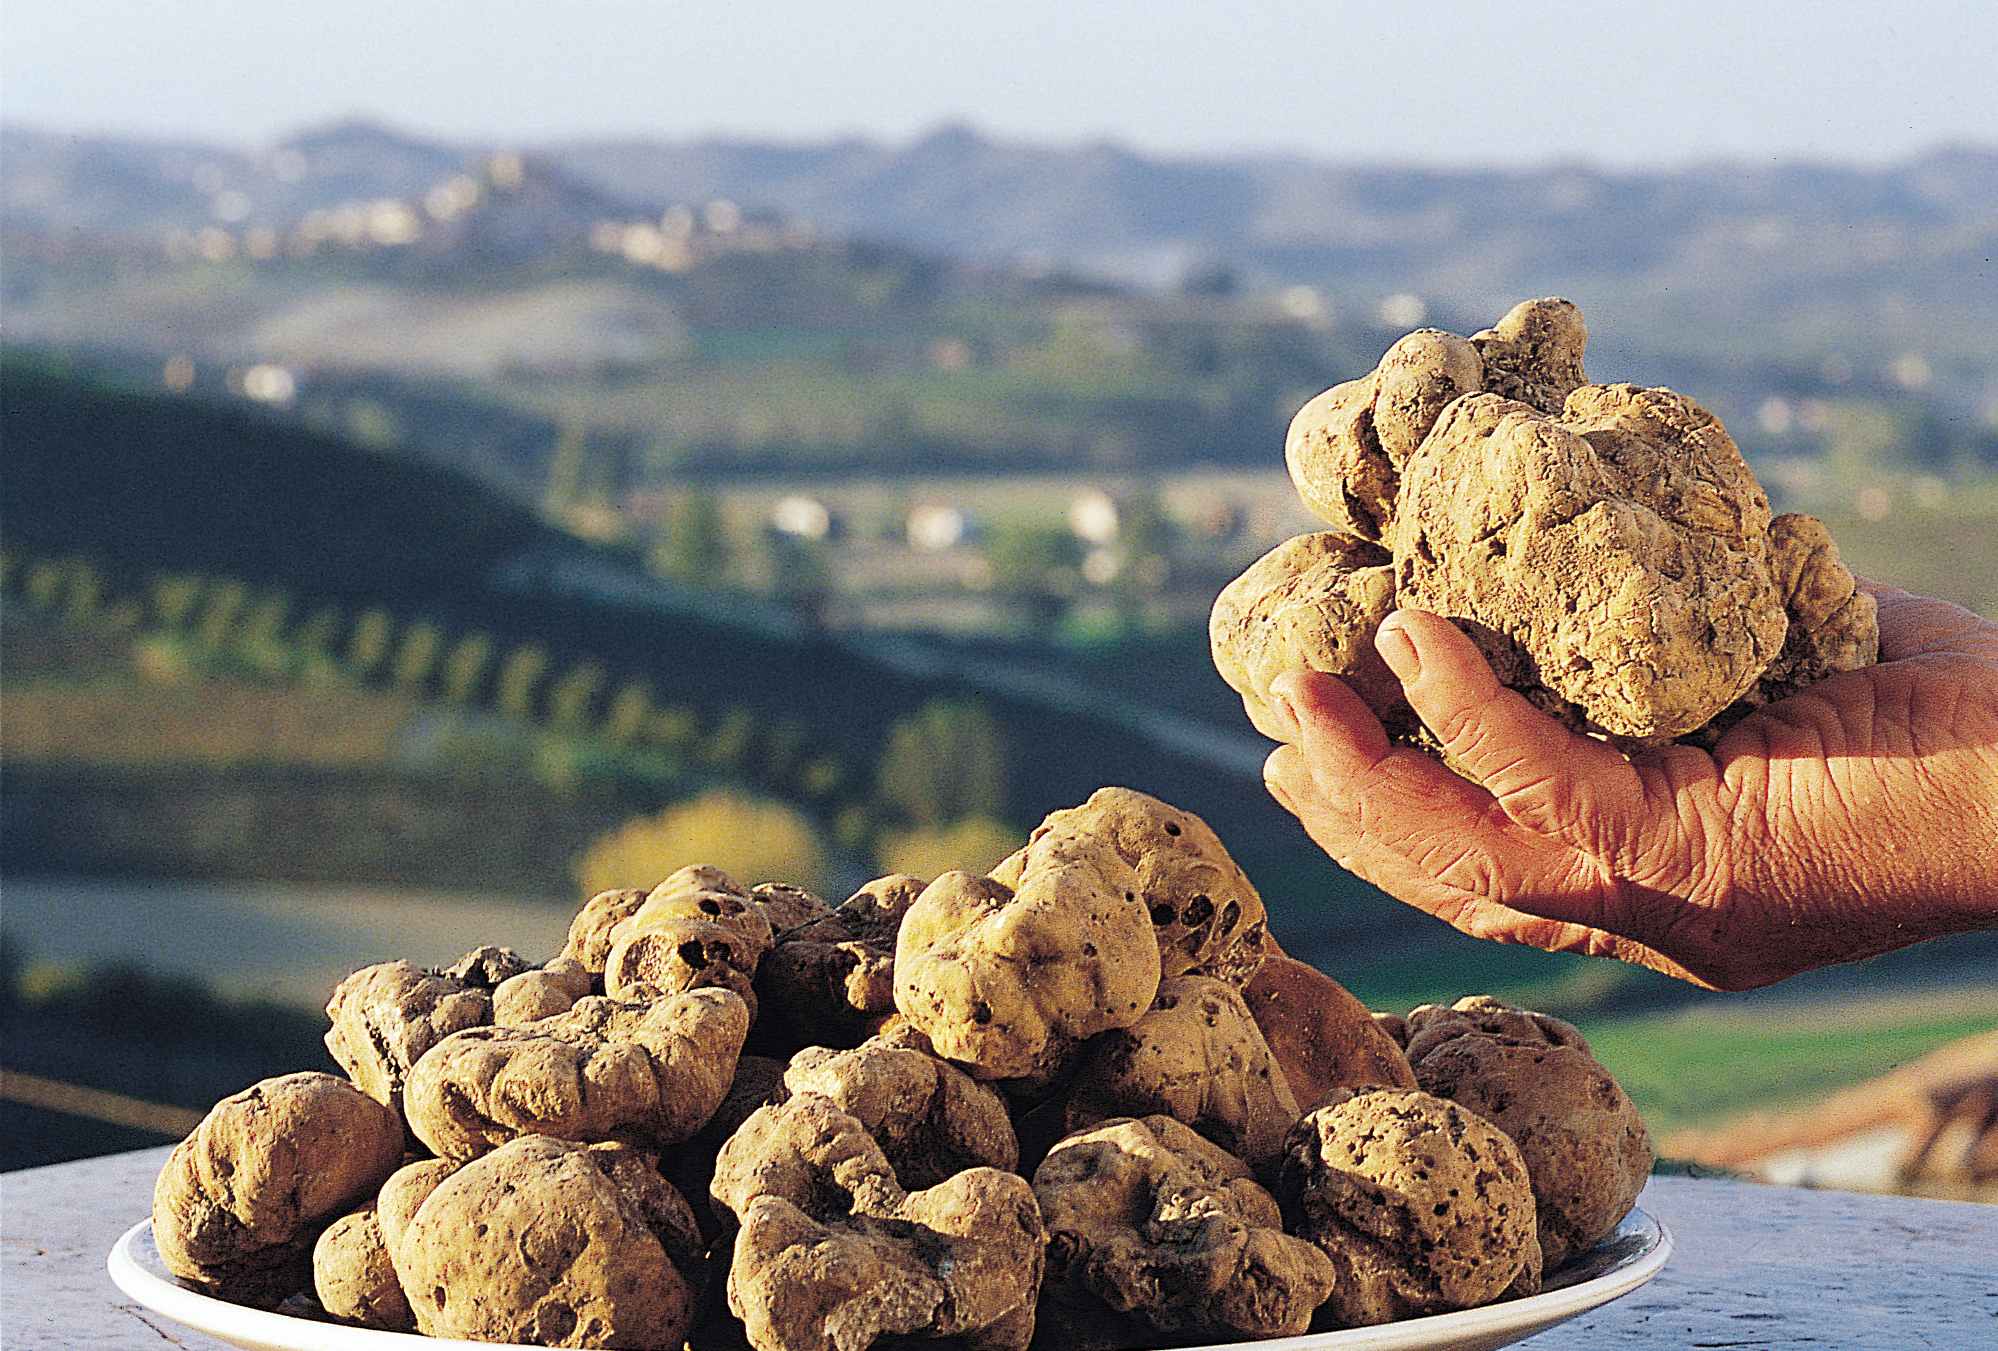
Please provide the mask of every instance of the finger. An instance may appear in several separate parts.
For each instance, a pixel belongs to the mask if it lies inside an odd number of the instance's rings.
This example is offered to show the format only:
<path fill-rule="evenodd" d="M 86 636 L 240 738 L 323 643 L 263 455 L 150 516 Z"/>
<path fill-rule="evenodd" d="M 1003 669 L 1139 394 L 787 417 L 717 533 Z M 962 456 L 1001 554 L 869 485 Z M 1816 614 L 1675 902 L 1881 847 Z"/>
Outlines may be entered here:
<path fill-rule="evenodd" d="M 1340 866 L 1405 903 L 1472 937 L 1482 940 L 1530 946 L 1556 953 L 1574 953 L 1615 959 L 1661 971 L 1676 978 L 1705 984 L 1683 965 L 1630 938 L 1574 922 L 1552 919 L 1498 903 L 1440 881 L 1407 857 L 1376 842 L 1356 826 L 1349 815 L 1317 794 L 1297 748 L 1285 747 L 1272 757 L 1266 772 L 1291 786 L 1296 814 L 1310 836 Z"/>
<path fill-rule="evenodd" d="M 1302 819 L 1313 810 L 1342 836 L 1333 856 L 1341 861 L 1364 839 L 1402 857 L 1416 872 L 1471 894 L 1503 904 L 1511 893 L 1588 875 L 1581 854 L 1508 820 L 1487 790 L 1468 781 L 1425 752 L 1391 745 L 1376 718 L 1344 683 L 1316 673 L 1293 673 L 1280 679 L 1276 688 L 1291 706 L 1299 731 L 1298 745 L 1272 753 L 1265 771 Z"/>
<path fill-rule="evenodd" d="M 1989 656 L 1998 655 L 1998 628 L 1970 611 L 1946 601 L 1920 595 L 1863 578 L 1855 578 L 1860 589 L 1875 597 L 1881 662 L 1894 661 L 1933 652 L 1973 652 Z"/>
<path fill-rule="evenodd" d="M 1375 646 L 1402 684 L 1411 705 L 1457 765 L 1485 786 L 1509 817 L 1527 827 L 1600 846 L 1608 827 L 1623 825 L 1642 787 L 1625 757 L 1607 744 L 1576 734 L 1498 682 L 1476 645 L 1448 621 L 1429 613 L 1403 609 L 1391 614 L 1380 627 Z"/>
<path fill-rule="evenodd" d="M 1288 721 L 1294 733 L 1288 740 L 1302 747 L 1307 735 L 1305 724 L 1309 721 L 1311 751 L 1301 760 L 1290 763 L 1305 763 L 1312 774 L 1325 774 L 1334 782 L 1368 770 L 1393 749 L 1381 722 L 1360 696 L 1338 678 L 1312 670 L 1287 672 L 1272 683 L 1271 692 L 1278 719 Z"/>

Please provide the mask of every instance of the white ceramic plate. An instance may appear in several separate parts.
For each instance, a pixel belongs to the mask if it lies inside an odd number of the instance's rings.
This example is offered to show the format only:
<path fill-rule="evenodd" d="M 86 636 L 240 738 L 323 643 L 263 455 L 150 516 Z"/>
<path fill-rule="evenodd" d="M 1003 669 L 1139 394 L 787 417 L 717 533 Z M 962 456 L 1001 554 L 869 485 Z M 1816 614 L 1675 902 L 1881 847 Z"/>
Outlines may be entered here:
<path fill-rule="evenodd" d="M 1612 1236 L 1556 1274 L 1541 1294 L 1488 1306 L 1383 1325 L 1258 1342 L 1228 1344 L 1228 1351 L 1481 1351 L 1506 1346 L 1610 1302 L 1650 1281 L 1665 1266 L 1674 1244 L 1668 1231 L 1640 1208 L 1627 1217 Z M 249 1351 L 436 1351 L 440 1348 L 494 1348 L 496 1344 L 428 1338 L 321 1323 L 231 1304 L 180 1286 L 168 1274 L 151 1240 L 150 1221 L 141 1221 L 121 1236 L 108 1257 L 109 1275 L 122 1292 L 144 1306 L 193 1329 Z M 1215 1345 L 1191 1351 L 1224 1351 Z"/>

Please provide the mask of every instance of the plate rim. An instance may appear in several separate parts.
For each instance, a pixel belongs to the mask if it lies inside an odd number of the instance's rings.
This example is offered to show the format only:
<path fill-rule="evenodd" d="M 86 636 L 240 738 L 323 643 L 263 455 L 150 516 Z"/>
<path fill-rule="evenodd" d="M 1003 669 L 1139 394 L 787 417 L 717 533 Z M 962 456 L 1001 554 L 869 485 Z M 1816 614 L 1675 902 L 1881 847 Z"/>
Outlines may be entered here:
<path fill-rule="evenodd" d="M 1655 1279 L 1673 1255 L 1676 1244 L 1671 1230 L 1643 1207 L 1635 1205 L 1618 1226 L 1618 1233 L 1633 1222 L 1649 1230 L 1648 1245 L 1621 1265 L 1588 1280 L 1512 1300 L 1382 1324 L 1265 1340 L 1209 1344 L 1184 1351 L 1339 1351 L 1345 1347 L 1416 1348 L 1521 1328 L 1526 1337 L 1611 1303 Z M 107 1274 L 121 1292 L 138 1303 L 197 1331 L 220 1337 L 246 1336 L 274 1346 L 298 1345 L 296 1329 L 305 1326 L 319 1345 L 354 1351 L 385 1351 L 389 1348 L 459 1348 L 463 1351 L 529 1351 L 521 1345 L 446 1339 L 311 1320 L 236 1304 L 191 1289 L 153 1272 L 139 1254 L 142 1240 L 150 1246 L 152 1220 L 148 1216 L 123 1231 L 106 1257 Z"/>

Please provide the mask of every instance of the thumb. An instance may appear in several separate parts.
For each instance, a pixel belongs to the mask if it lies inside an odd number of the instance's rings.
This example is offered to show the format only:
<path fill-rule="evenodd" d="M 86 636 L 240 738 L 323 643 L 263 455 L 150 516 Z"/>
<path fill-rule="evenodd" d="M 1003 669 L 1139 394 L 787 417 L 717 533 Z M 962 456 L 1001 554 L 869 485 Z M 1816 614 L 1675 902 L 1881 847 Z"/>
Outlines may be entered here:
<path fill-rule="evenodd" d="M 1498 681 L 1476 645 L 1447 620 L 1429 613 L 1401 608 L 1384 620 L 1375 639 L 1377 650 L 1403 686 L 1408 702 L 1457 767 L 1491 793 L 1510 820 L 1533 831 L 1595 841 L 1604 809 L 1641 791 L 1636 773 L 1623 755 L 1606 744 L 1575 733 Z"/>

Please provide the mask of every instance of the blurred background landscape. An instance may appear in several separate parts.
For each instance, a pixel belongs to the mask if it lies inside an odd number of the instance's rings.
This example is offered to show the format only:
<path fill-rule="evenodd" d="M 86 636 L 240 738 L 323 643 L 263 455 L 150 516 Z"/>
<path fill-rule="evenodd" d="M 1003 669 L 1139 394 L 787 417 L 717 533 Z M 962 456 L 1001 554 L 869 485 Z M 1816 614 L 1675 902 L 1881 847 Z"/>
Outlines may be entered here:
<path fill-rule="evenodd" d="M 1727 423 L 1779 507 L 1822 515 L 1856 571 L 1998 615 L 1998 142 L 1944 122 L 1918 143 L 1859 154 L 1577 150 L 1549 134 L 1488 161 L 1348 143 L 1251 149 L 989 126 L 974 98 L 901 133 L 795 121 L 786 134 L 598 131 L 587 112 L 526 131 L 433 131 L 389 91 L 372 114 L 212 133 L 41 91 L 0 105 L 0 993 L 6 1025 L 0 1168 L 161 1141 L 250 1079 L 323 1061 L 316 1008 L 347 969 L 393 956 L 443 963 L 479 941 L 548 955 L 584 896 L 699 860 L 841 896 L 876 873 L 990 866 L 1046 812 L 1125 783 L 1202 814 L 1258 882 L 1284 943 L 1384 1009 L 1493 989 L 1581 1021 L 1674 1154 L 1805 1180 L 1878 1182 L 1964 1085 L 1998 1081 L 1998 935 L 1965 936 L 1746 995 L 1713 996 L 1613 965 L 1473 943 L 1336 870 L 1263 792 L 1260 742 L 1208 661 L 1204 621 L 1215 592 L 1265 549 L 1313 526 L 1282 473 L 1282 431 L 1297 406 L 1423 323 L 1471 333 L 1526 296 L 1565 294 L 1589 317 L 1591 376 L 1683 389 Z M 698 126 L 759 125 L 749 95 L 702 107 Z M 1980 1194 L 1942 1155 L 1917 1189 Z M 1839 1135 L 1816 1105 L 1844 1089 Z"/>

